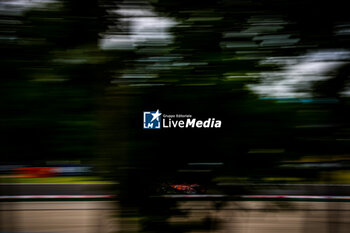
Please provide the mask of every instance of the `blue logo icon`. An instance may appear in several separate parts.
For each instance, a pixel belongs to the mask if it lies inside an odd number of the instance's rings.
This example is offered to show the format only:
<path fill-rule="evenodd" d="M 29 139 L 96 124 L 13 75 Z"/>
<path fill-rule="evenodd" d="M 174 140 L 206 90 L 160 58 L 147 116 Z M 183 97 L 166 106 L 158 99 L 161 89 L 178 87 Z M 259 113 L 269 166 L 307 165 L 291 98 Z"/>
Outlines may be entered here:
<path fill-rule="evenodd" d="M 160 129 L 161 127 L 161 114 L 158 109 L 155 113 L 155 111 L 147 111 L 143 112 L 143 128 L 146 129 Z"/>

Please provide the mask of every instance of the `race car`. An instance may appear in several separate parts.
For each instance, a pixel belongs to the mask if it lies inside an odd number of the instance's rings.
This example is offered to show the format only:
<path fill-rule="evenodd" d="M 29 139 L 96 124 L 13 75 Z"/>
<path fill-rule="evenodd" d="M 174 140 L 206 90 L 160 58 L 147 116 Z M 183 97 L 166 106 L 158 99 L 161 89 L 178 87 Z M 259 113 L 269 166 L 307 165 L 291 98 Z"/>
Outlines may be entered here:
<path fill-rule="evenodd" d="M 159 190 L 160 193 L 167 194 L 201 194 L 206 193 L 207 190 L 206 189 L 203 185 L 195 184 L 162 184 Z"/>

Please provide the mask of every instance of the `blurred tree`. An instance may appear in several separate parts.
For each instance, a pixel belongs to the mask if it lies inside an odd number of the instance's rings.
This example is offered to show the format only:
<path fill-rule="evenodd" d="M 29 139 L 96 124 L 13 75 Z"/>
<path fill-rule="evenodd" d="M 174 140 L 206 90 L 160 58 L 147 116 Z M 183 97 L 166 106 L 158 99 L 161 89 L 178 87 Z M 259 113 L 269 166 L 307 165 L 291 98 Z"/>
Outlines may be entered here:
<path fill-rule="evenodd" d="M 4 68 L 1 76 L 2 113 L 2 163 L 20 163 L 29 164 L 43 162 L 47 160 L 80 159 L 91 157 L 95 153 L 96 137 L 96 99 L 102 92 L 101 85 L 105 82 L 103 69 L 100 68 L 103 57 L 102 53 L 98 51 L 98 33 L 105 30 L 104 9 L 99 6 L 98 1 L 62 1 L 24 5 L 13 8 L 13 14 L 2 15 L 3 20 L 1 33 L 5 34 L 3 38 L 15 37 L 15 39 L 2 41 L 0 45 L 2 49 L 1 60 Z M 5 29 L 11 26 L 11 30 Z"/>

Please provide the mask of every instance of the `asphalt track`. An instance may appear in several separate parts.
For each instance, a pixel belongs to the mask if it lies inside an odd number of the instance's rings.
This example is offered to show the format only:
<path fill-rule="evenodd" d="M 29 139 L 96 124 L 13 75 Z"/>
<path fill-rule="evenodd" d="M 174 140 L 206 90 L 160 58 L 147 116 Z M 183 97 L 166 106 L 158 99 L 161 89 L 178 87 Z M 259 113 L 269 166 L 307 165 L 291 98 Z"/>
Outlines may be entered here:
<path fill-rule="evenodd" d="M 207 201 L 182 201 L 178 203 L 178 209 L 189 212 L 187 216 L 174 216 L 167 221 L 175 228 L 191 222 L 188 232 L 196 233 L 200 232 L 225 233 L 312 233 L 345 233 L 350 231 L 350 202 L 297 202 L 281 205 L 275 202 L 235 202 L 231 201 L 218 210 L 215 202 Z M 129 232 L 136 232 L 140 227 L 140 219 L 132 218 L 122 220 L 118 218 L 118 202 L 91 202 L 67 202 L 0 202 L 0 232 L 15 233 L 84 233 L 88 232 L 95 233 L 107 233 L 118 232 L 122 226 Z M 207 229 L 195 229 L 209 216 L 219 221 L 217 225 L 207 225 Z"/>
<path fill-rule="evenodd" d="M 179 210 L 189 213 L 185 216 L 173 216 L 167 221 L 176 227 L 192 223 L 189 232 L 197 233 L 209 231 L 192 227 L 199 226 L 210 216 L 218 221 L 219 225 L 210 225 L 209 232 L 222 233 L 307 233 L 311 232 L 324 233 L 342 233 L 349 232 L 350 226 L 350 185 L 291 185 L 277 184 L 273 185 L 251 184 L 231 184 L 227 183 L 217 186 L 227 194 L 185 195 L 162 195 L 162 198 L 172 198 L 177 200 Z M 82 233 L 89 232 L 104 233 L 117 232 L 122 228 L 130 232 L 136 232 L 140 227 L 140 219 L 136 218 L 128 219 L 117 218 L 119 210 L 118 202 L 110 198 L 86 198 L 85 196 L 93 197 L 110 196 L 116 194 L 111 190 L 118 185 L 106 184 L 1 184 L 0 221 L 0 233 Z M 229 199 L 231 191 L 234 197 L 237 193 L 242 193 L 239 200 Z M 20 201 L 10 199 L 14 197 L 25 197 Z M 224 203 L 221 208 L 217 208 L 218 201 Z M 37 198 L 28 198 L 30 195 Z"/>

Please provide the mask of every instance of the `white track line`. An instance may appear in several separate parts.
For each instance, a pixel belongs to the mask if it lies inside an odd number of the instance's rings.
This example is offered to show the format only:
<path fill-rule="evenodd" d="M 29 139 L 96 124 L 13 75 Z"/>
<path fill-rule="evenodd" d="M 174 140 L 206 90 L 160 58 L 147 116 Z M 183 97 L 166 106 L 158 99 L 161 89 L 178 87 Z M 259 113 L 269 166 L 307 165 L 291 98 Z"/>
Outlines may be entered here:
<path fill-rule="evenodd" d="M 5 196 L 0 196 L 0 199 L 4 200 L 9 199 L 78 199 L 95 198 L 99 199 L 100 198 L 112 198 L 117 197 L 114 195 L 9 195 Z M 313 199 L 330 200 L 335 199 L 350 200 L 350 196 L 326 196 L 304 195 L 242 195 L 237 197 L 245 199 L 253 199 L 251 198 L 258 199 Z M 207 194 L 209 195 L 203 194 L 205 195 L 164 195 L 160 197 L 169 198 L 218 198 L 229 197 L 224 195 L 213 195 Z"/>
<path fill-rule="evenodd" d="M 95 183 L 83 182 L 81 183 L 0 183 L 0 185 L 5 185 L 3 186 L 11 185 L 15 186 L 16 185 L 109 185 L 120 184 L 118 183 L 100 183 Z"/>
<path fill-rule="evenodd" d="M 68 199 L 75 198 L 73 199 L 91 198 L 112 198 L 116 196 L 110 195 L 14 195 L 12 196 L 0 196 L 0 199 Z"/>
<path fill-rule="evenodd" d="M 255 198 L 270 199 L 268 198 L 277 199 L 350 199 L 350 196 L 324 196 L 306 195 L 243 195 L 242 198 Z"/>

